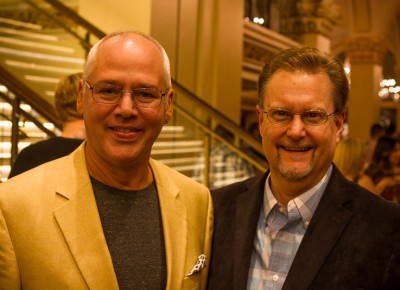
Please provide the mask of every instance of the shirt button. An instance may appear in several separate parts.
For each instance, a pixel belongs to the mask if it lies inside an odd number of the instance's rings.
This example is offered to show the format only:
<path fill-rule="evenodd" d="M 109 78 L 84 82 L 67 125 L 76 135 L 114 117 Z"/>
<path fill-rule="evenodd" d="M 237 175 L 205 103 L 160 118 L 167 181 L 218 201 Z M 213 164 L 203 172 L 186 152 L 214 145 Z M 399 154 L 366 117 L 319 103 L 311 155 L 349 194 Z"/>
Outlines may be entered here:
<path fill-rule="evenodd" d="M 283 207 L 279 207 L 280 214 L 281 213 L 285 213 L 285 209 Z"/>
<path fill-rule="evenodd" d="M 279 276 L 278 275 L 274 275 L 272 278 L 273 281 L 276 282 L 279 280 Z"/>
<path fill-rule="evenodd" d="M 306 220 L 304 224 L 305 228 L 307 228 L 309 226 L 310 220 Z"/>
<path fill-rule="evenodd" d="M 271 234 L 271 240 L 275 240 L 277 235 L 275 232 Z"/>

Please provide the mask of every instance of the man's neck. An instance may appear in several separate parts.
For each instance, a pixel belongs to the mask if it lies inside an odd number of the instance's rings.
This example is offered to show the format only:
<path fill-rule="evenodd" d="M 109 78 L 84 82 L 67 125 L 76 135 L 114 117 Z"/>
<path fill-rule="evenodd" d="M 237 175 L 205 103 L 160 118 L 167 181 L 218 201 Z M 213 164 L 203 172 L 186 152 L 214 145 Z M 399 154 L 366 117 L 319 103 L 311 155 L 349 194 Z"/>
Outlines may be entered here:
<path fill-rule="evenodd" d="M 270 187 L 273 194 L 276 199 L 283 207 L 287 209 L 288 202 L 299 196 L 304 193 L 310 189 L 318 183 L 318 181 L 314 184 L 305 183 L 304 181 L 298 182 L 290 182 L 281 178 L 275 178 L 271 175 L 270 182 Z"/>
<path fill-rule="evenodd" d="M 97 180 L 112 187 L 118 188 L 124 190 L 139 190 L 147 187 L 151 183 L 153 182 L 153 174 L 149 164 L 145 164 L 133 166 L 133 168 L 126 167 L 107 164 L 103 159 L 99 158 L 95 158 L 95 154 L 93 152 L 89 152 L 87 146 L 85 152 L 86 158 L 86 162 L 89 174 L 91 176 Z"/>

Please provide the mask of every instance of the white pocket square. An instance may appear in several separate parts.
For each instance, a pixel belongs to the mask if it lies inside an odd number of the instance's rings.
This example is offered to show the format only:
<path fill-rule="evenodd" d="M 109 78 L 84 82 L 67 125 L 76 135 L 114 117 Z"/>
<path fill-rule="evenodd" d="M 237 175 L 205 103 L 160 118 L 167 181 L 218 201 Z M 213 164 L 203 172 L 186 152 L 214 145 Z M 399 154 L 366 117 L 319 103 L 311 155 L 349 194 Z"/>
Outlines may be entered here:
<path fill-rule="evenodd" d="M 201 254 L 198 258 L 196 263 L 193 268 L 187 275 L 187 276 L 191 276 L 199 272 L 204 268 L 207 266 L 206 256 L 203 254 Z"/>

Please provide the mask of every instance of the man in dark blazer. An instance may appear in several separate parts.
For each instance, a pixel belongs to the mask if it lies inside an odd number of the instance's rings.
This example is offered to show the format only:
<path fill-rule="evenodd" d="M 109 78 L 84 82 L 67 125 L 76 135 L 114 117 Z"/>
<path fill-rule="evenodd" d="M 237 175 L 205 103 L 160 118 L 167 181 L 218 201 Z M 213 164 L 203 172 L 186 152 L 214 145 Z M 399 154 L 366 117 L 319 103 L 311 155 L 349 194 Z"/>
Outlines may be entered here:
<path fill-rule="evenodd" d="M 362 289 L 400 289 L 400 207 L 381 198 L 343 177 L 332 161 L 336 145 L 342 133 L 349 88 L 342 64 L 330 56 L 315 49 L 301 48 L 284 51 L 273 57 L 260 74 L 259 83 L 260 102 L 257 111 L 264 152 L 271 168 L 263 175 L 213 191 L 214 213 L 214 235 L 208 285 L 208 290 L 275 289 L 294 290 L 317 289 L 329 290 Z"/>

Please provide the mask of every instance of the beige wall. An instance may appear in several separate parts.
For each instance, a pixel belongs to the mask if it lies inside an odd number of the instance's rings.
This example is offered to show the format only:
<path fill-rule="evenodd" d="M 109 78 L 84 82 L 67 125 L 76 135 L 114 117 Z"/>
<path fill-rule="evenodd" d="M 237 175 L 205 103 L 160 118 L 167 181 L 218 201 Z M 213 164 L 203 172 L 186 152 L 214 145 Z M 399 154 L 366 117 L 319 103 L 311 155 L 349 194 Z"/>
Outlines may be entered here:
<path fill-rule="evenodd" d="M 79 9 L 79 13 L 90 22 L 105 32 L 108 33 L 119 30 L 139 30 L 146 33 L 150 33 L 150 24 L 151 0 L 111 0 L 113 1 L 105 0 L 80 0 Z"/>

